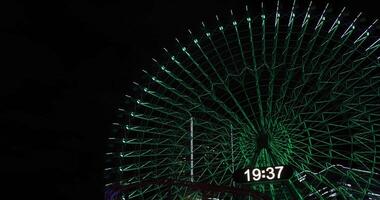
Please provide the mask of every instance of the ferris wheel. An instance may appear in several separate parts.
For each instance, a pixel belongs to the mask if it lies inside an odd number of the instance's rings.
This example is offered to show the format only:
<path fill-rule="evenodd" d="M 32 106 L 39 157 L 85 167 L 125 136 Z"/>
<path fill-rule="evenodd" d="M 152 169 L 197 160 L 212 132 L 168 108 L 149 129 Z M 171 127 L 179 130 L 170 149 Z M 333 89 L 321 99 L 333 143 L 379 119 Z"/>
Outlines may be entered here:
<path fill-rule="evenodd" d="M 177 39 L 173 50 L 164 49 L 167 58 L 160 60 L 152 59 L 157 71 L 151 72 L 143 70 L 148 80 L 133 84 L 141 94 L 134 97 L 126 95 L 126 106 L 120 108 L 120 122 L 114 123 L 115 131 L 109 139 L 110 151 L 106 154 L 109 165 L 105 171 L 107 177 L 106 194 L 109 199 L 286 199 L 380 199 L 380 158 L 378 153 L 380 146 L 380 71 L 379 54 L 380 40 L 371 36 L 377 20 L 367 26 L 360 26 L 361 12 L 354 16 L 347 16 L 345 8 L 336 13 L 328 11 L 329 4 L 320 9 L 314 9 L 311 2 L 306 7 L 297 9 L 295 0 L 288 10 L 282 9 L 278 1 L 274 10 L 268 10 L 262 3 L 260 13 L 252 13 L 248 7 L 238 14 L 231 11 L 229 20 L 216 19 L 216 26 L 210 27 L 202 22 L 201 32 L 196 34 L 189 30 L 189 34 L 182 40 Z"/>

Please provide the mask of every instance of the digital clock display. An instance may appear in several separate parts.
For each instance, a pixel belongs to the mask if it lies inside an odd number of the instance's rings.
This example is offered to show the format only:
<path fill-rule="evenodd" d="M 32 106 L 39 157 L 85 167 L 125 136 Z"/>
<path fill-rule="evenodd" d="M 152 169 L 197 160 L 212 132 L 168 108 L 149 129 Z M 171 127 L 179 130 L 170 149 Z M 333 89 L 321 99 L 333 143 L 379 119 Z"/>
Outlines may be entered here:
<path fill-rule="evenodd" d="M 234 181 L 240 183 L 249 183 L 253 182 L 270 181 L 285 180 L 289 179 L 292 175 L 293 174 L 293 170 L 290 166 L 282 165 L 280 166 L 261 167 L 259 168 L 246 168 L 238 170 L 233 174 Z"/>

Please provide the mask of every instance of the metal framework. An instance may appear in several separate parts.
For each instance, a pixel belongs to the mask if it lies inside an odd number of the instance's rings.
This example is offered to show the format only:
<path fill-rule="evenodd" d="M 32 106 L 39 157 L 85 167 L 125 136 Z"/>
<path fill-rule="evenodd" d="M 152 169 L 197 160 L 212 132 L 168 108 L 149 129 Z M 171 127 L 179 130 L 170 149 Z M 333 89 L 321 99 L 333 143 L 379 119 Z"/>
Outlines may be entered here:
<path fill-rule="evenodd" d="M 176 38 L 178 48 L 171 51 L 164 49 L 168 59 L 163 61 L 152 60 L 159 70 L 155 73 L 144 72 L 150 81 L 144 84 L 134 83 L 141 92 L 139 97 L 127 96 L 127 107 L 133 105 L 133 109 L 120 108 L 120 121 L 114 124 L 115 133 L 109 140 L 111 149 L 106 155 L 110 165 L 105 171 L 109 182 L 106 187 L 117 185 L 127 186 L 155 179 L 167 179 L 219 186 L 250 189 L 268 194 L 273 199 L 374 199 L 380 197 L 380 159 L 379 155 L 380 119 L 380 78 L 379 53 L 380 39 L 372 39 L 371 32 L 377 20 L 366 27 L 359 27 L 360 12 L 356 17 L 344 16 L 345 9 L 336 14 L 327 12 L 328 4 L 322 11 L 311 9 L 312 2 L 305 10 L 295 10 L 295 1 L 289 10 L 280 10 L 278 1 L 274 12 L 265 12 L 263 3 L 261 13 L 251 15 L 247 6 L 245 17 L 236 17 L 231 10 L 231 21 L 223 22 L 216 16 L 218 27 L 210 28 L 202 22 L 202 33 L 194 34 L 189 30 L 190 42 L 181 42 Z M 234 170 L 248 166 L 266 167 L 272 165 L 292 165 L 296 171 L 289 181 L 277 183 L 240 185 L 233 182 L 232 177 Z M 198 199 L 199 194 L 182 185 L 172 186 L 170 192 L 162 184 L 147 183 L 126 191 L 118 199 L 166 199 L 170 193 L 174 199 Z M 226 199 L 233 197 L 221 192 L 215 194 L 215 198 Z"/>

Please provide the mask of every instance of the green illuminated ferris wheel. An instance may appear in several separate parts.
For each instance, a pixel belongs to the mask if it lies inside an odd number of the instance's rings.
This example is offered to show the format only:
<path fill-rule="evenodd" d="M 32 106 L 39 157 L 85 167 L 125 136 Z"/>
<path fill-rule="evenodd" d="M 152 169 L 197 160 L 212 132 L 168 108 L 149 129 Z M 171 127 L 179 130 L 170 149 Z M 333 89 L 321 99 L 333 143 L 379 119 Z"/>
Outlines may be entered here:
<path fill-rule="evenodd" d="M 380 39 L 373 39 L 371 34 L 376 21 L 366 27 L 359 24 L 361 13 L 356 16 L 345 16 L 345 8 L 336 14 L 327 12 L 328 5 L 320 10 L 311 10 L 312 2 L 303 9 L 295 9 L 295 3 L 287 10 L 281 10 L 278 2 L 272 11 L 267 11 L 262 3 L 260 13 L 251 13 L 246 7 L 246 14 L 237 16 L 231 11 L 231 20 L 224 22 L 217 17 L 217 27 L 211 28 L 202 23 L 202 33 L 194 34 L 189 30 L 190 42 L 177 41 L 175 50 L 164 50 L 168 58 L 161 61 L 154 60 L 157 72 L 144 72 L 149 79 L 144 83 L 134 83 L 142 95 L 135 97 L 127 96 L 126 108 L 120 108 L 120 122 L 114 123 L 115 131 L 109 141 L 111 149 L 106 155 L 108 160 L 106 194 L 109 199 L 298 199 L 380 199 L 380 75 L 379 51 Z M 244 171 L 248 180 L 243 183 L 235 180 L 234 175 L 240 170 L 248 168 L 255 170 Z M 280 179 L 283 166 L 290 168 L 292 172 L 287 179 Z M 251 191 L 252 195 L 238 195 L 232 190 Z"/>

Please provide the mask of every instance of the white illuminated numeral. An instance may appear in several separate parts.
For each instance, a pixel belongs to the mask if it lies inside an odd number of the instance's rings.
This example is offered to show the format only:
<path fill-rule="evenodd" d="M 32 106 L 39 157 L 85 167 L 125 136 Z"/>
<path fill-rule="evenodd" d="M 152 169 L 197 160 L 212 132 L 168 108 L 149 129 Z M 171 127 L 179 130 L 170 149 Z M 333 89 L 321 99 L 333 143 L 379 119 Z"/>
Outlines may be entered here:
<path fill-rule="evenodd" d="M 261 170 L 259 169 L 254 169 L 252 170 L 253 180 L 257 181 L 261 179 Z"/>
<path fill-rule="evenodd" d="M 278 179 L 280 179 L 282 171 L 284 167 L 285 166 L 277 166 L 274 168 L 279 170 L 277 176 Z"/>
<path fill-rule="evenodd" d="M 250 179 L 250 169 L 248 169 L 243 173 L 247 175 L 247 180 L 249 183 Z"/>
<path fill-rule="evenodd" d="M 266 176 L 268 180 L 271 180 L 276 177 L 275 176 L 274 168 L 273 167 L 269 167 L 265 170 L 268 172 L 268 175 Z"/>

